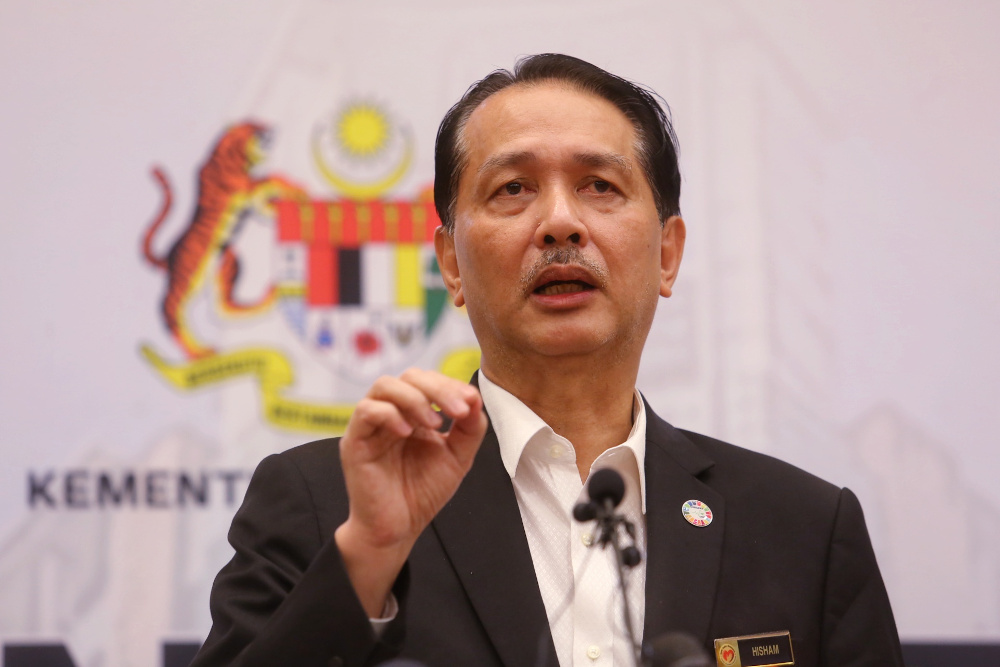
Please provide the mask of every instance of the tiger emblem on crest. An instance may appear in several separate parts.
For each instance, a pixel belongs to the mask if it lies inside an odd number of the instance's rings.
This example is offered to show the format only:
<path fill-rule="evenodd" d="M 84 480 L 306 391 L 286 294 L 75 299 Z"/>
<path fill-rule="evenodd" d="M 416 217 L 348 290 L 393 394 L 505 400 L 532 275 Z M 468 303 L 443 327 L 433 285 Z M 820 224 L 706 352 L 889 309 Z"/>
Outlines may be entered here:
<path fill-rule="evenodd" d="M 150 264 L 166 272 L 167 282 L 160 309 L 164 324 L 172 337 L 190 360 L 215 355 L 215 349 L 201 342 L 190 327 L 186 314 L 190 300 L 203 287 L 206 277 L 214 270 L 220 311 L 233 316 L 261 313 L 275 302 L 276 289 L 273 285 L 256 301 L 248 303 L 237 300 L 234 293 L 240 270 L 240 262 L 231 245 L 244 221 L 253 212 L 264 212 L 273 216 L 272 203 L 277 200 L 306 200 L 305 190 L 288 180 L 277 176 L 255 177 L 252 170 L 265 158 L 271 133 L 266 126 L 253 122 L 245 122 L 228 127 L 214 146 L 209 157 L 199 170 L 196 208 L 190 222 L 165 255 L 157 256 L 153 249 L 153 240 L 172 209 L 172 188 L 163 169 L 155 166 L 152 173 L 163 193 L 163 204 L 145 233 L 142 242 L 143 255 Z"/>

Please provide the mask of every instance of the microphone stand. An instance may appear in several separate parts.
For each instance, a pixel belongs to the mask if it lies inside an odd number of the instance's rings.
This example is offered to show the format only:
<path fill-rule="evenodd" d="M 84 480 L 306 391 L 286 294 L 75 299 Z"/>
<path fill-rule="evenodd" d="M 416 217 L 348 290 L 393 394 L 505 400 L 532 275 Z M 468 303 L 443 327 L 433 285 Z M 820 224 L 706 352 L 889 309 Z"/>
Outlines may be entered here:
<path fill-rule="evenodd" d="M 600 533 L 598 541 L 602 547 L 610 544 L 614 553 L 619 586 L 621 593 L 621 602 L 626 632 L 632 647 L 633 661 L 634 667 L 639 667 L 647 662 L 643 657 L 641 643 L 637 641 L 632 621 L 628 597 L 628 587 L 625 571 L 637 565 L 641 560 L 641 555 L 634 545 L 623 549 L 620 543 L 618 527 L 623 526 L 630 537 L 635 538 L 635 528 L 633 524 L 614 511 L 616 505 L 607 497 L 601 504 L 595 503 L 597 510 L 596 518 Z"/>
<path fill-rule="evenodd" d="M 616 514 L 615 509 L 622 500 L 626 491 L 624 480 L 618 472 L 610 468 L 603 468 L 594 472 L 587 483 L 587 492 L 590 500 L 578 502 L 573 508 L 573 518 L 580 523 L 596 520 L 599 533 L 597 542 L 603 548 L 610 544 L 614 554 L 625 627 L 632 649 L 633 667 L 653 667 L 657 665 L 672 665 L 676 667 L 709 667 L 713 662 L 695 638 L 684 633 L 669 633 L 655 639 L 644 646 L 636 639 L 628 598 L 628 585 L 626 577 L 626 570 L 634 567 L 642 561 L 642 555 L 635 545 L 636 527 L 621 514 Z M 621 525 L 632 540 L 632 544 L 622 548 L 618 529 Z"/>

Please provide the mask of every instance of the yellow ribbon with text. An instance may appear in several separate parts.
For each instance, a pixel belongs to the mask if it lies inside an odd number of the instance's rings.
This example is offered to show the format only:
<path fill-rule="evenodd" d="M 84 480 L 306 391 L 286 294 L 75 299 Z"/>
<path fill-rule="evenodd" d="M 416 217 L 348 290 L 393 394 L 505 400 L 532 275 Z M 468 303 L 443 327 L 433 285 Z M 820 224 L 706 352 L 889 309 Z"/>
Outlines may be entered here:
<path fill-rule="evenodd" d="M 269 348 L 247 348 L 180 363 L 171 363 L 165 360 L 148 345 L 143 345 L 140 349 L 142 355 L 169 384 L 181 390 L 190 391 L 240 377 L 251 376 L 256 378 L 261 395 L 264 418 L 274 426 L 292 431 L 338 435 L 343 433 L 354 410 L 355 404 L 325 404 L 301 401 L 284 397 L 283 393 L 294 381 L 294 368 L 283 352 Z M 468 347 L 450 351 L 442 361 L 438 370 L 446 375 L 466 382 L 480 365 L 480 352 L 478 348 Z"/>

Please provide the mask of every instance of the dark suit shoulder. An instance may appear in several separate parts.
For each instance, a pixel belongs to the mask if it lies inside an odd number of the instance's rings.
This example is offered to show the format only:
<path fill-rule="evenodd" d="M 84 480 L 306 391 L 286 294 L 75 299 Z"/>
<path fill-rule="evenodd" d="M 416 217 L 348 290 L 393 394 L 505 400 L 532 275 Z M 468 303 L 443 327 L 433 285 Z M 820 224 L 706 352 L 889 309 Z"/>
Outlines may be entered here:
<path fill-rule="evenodd" d="M 705 435 L 679 429 L 676 431 L 712 460 L 712 464 L 699 477 L 710 486 L 720 485 L 725 488 L 729 498 L 757 497 L 770 502 L 786 501 L 800 505 L 813 505 L 817 503 L 834 507 L 840 502 L 841 488 L 811 473 L 772 456 L 737 446 Z"/>
<path fill-rule="evenodd" d="M 317 464 L 326 462 L 334 464 L 336 469 L 340 469 L 339 456 L 339 437 L 333 437 L 313 441 L 296 446 L 274 455 L 275 456 L 296 464 L 310 468 Z"/>
<path fill-rule="evenodd" d="M 297 470 L 310 487 L 317 484 L 326 486 L 332 480 L 340 481 L 343 477 L 339 453 L 339 447 L 340 437 L 320 439 L 296 446 L 265 458 L 262 464 L 270 459 L 274 459 L 276 463 L 292 467 Z"/>
<path fill-rule="evenodd" d="M 282 465 L 295 470 L 311 500 L 319 523 L 324 541 L 332 538 L 332 531 L 347 519 L 348 501 L 339 455 L 339 438 L 326 438 L 297 446 L 271 456 L 261 462 L 259 468 L 269 465 Z"/>

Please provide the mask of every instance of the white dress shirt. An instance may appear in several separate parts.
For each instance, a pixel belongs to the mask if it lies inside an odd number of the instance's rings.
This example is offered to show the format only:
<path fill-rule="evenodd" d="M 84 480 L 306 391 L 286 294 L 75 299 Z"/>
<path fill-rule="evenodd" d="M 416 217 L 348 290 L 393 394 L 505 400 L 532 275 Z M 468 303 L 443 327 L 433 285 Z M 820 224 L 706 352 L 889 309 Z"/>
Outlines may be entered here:
<path fill-rule="evenodd" d="M 571 517 L 574 504 L 586 499 L 585 482 L 581 482 L 574 447 L 513 395 L 496 385 L 480 372 L 479 387 L 498 440 L 502 459 L 512 481 L 560 667 L 632 667 L 632 648 L 626 633 L 612 548 L 589 547 L 596 538 L 594 523 L 580 524 Z M 644 404 L 637 390 L 633 402 L 633 427 L 626 441 L 603 452 L 591 466 L 590 473 L 605 467 L 615 468 L 625 480 L 626 495 L 618 509 L 636 526 L 636 545 L 643 555 L 646 547 L 644 463 L 646 420 Z M 645 559 L 627 574 L 628 600 L 633 626 L 640 640 L 644 621 Z"/>

